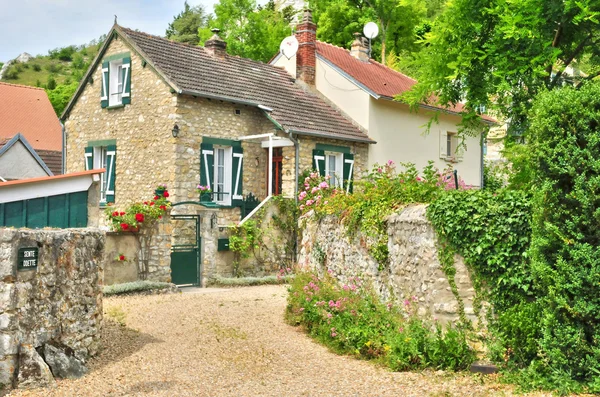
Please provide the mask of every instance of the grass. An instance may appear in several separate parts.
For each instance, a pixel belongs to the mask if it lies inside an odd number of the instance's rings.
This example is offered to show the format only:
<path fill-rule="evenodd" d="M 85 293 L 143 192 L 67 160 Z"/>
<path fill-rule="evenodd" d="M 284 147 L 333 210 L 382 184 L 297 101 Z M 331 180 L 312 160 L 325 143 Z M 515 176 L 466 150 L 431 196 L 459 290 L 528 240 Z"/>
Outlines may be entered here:
<path fill-rule="evenodd" d="M 106 316 L 114 321 L 121 326 L 126 326 L 126 314 L 120 306 L 115 306 L 108 308 L 105 312 Z"/>
<path fill-rule="evenodd" d="M 145 281 L 136 281 L 134 282 L 124 283 L 105 286 L 103 290 L 104 296 L 112 296 L 126 294 L 136 293 L 148 291 L 159 290 L 170 288 L 174 285 L 170 283 L 161 282 Z"/>
<path fill-rule="evenodd" d="M 217 287 L 238 287 L 245 286 L 268 285 L 285 284 L 290 282 L 293 278 L 293 276 L 267 276 L 263 277 L 249 277 L 231 278 L 217 277 L 208 281 L 208 286 Z"/>

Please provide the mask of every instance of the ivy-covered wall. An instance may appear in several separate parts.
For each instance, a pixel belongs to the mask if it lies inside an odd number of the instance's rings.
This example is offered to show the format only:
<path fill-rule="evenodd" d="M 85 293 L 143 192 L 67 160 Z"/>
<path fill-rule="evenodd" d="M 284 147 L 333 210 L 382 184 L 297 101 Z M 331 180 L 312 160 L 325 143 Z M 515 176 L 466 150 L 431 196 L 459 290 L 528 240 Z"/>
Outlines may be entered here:
<path fill-rule="evenodd" d="M 442 322 L 469 321 L 476 326 L 481 322 L 475 312 L 476 294 L 468 270 L 460 256 L 454 256 L 453 276 L 450 281 L 446 272 L 438 258 L 438 242 L 433 228 L 426 215 L 427 205 L 419 204 L 408 206 L 387 218 L 389 264 L 383 267 L 369 252 L 367 247 L 369 238 L 360 232 L 356 232 L 350 237 L 347 229 L 340 222 L 336 216 L 331 215 L 318 219 L 314 217 L 305 218 L 306 224 L 302 231 L 300 251 L 298 261 L 300 266 L 322 272 L 328 271 L 343 283 L 349 283 L 354 276 L 371 283 L 376 293 L 385 301 L 417 300 L 418 315 L 424 316 L 428 315 Z"/>

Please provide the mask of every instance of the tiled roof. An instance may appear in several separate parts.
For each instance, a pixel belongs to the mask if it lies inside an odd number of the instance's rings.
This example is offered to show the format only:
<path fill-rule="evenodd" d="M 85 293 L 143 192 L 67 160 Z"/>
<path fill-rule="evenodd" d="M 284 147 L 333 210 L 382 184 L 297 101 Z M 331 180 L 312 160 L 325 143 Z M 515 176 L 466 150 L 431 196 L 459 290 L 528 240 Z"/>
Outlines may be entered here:
<path fill-rule="evenodd" d="M 245 101 L 272 109 L 269 116 L 287 130 L 299 133 L 314 134 L 337 139 L 372 142 L 367 135 L 319 97 L 302 89 L 285 70 L 263 63 L 235 56 L 226 55 L 224 59 L 213 57 L 202 47 L 178 43 L 159 37 L 117 26 L 116 30 L 132 41 L 153 66 L 184 93 L 188 92 Z"/>
<path fill-rule="evenodd" d="M 359 83 L 377 95 L 385 97 L 392 98 L 409 90 L 417 83 L 417 81 L 405 75 L 371 59 L 367 62 L 360 61 L 351 55 L 349 50 L 326 43 L 318 41 L 316 42 L 317 53 L 340 69 Z M 461 113 L 464 109 L 463 105 L 459 103 L 446 108 L 435 105 L 430 106 L 455 113 Z M 496 121 L 492 118 L 484 115 L 482 118 L 488 121 Z"/>
<path fill-rule="evenodd" d="M 10 84 L 0 82 L 0 138 L 11 138 L 20 132 L 28 141 L 35 150 L 62 150 L 62 128 L 49 100 L 44 90 L 40 88 Z"/>
<path fill-rule="evenodd" d="M 38 155 L 46 165 L 50 169 L 54 175 L 58 175 L 62 174 L 62 151 L 42 150 L 36 150 Z"/>

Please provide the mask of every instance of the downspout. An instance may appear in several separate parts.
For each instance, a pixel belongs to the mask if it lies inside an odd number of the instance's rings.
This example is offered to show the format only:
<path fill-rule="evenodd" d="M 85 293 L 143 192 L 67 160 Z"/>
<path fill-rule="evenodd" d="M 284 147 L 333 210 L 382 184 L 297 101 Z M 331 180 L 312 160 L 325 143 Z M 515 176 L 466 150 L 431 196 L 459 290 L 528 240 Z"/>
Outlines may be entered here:
<path fill-rule="evenodd" d="M 62 134 L 62 154 L 61 173 L 64 175 L 66 172 L 66 129 L 64 124 L 59 120 L 60 126 L 61 124 Z"/>
<path fill-rule="evenodd" d="M 485 167 L 484 158 L 484 135 L 488 135 L 483 132 L 481 133 L 480 142 L 480 189 L 484 189 L 484 165 Z"/>

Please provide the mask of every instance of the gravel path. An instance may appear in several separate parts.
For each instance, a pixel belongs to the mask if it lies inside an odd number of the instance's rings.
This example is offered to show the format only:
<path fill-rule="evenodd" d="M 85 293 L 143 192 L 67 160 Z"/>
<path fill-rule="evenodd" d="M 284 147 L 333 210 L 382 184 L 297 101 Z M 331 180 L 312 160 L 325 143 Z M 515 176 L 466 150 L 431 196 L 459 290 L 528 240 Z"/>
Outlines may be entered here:
<path fill-rule="evenodd" d="M 324 347 L 314 342 L 298 329 L 283 323 L 286 289 L 282 286 L 262 286 L 170 295 L 134 296 L 105 299 L 105 313 L 127 324 L 123 327 L 112 321 L 106 323 L 103 334 L 105 348 L 101 354 L 90 362 L 91 372 L 82 379 L 58 381 L 57 387 L 48 390 L 14 391 L 11 396 L 281 396 L 467 396 L 512 395 L 509 388 L 479 376 L 438 372 L 412 373 L 393 373 L 367 362 L 333 354 Z"/>

